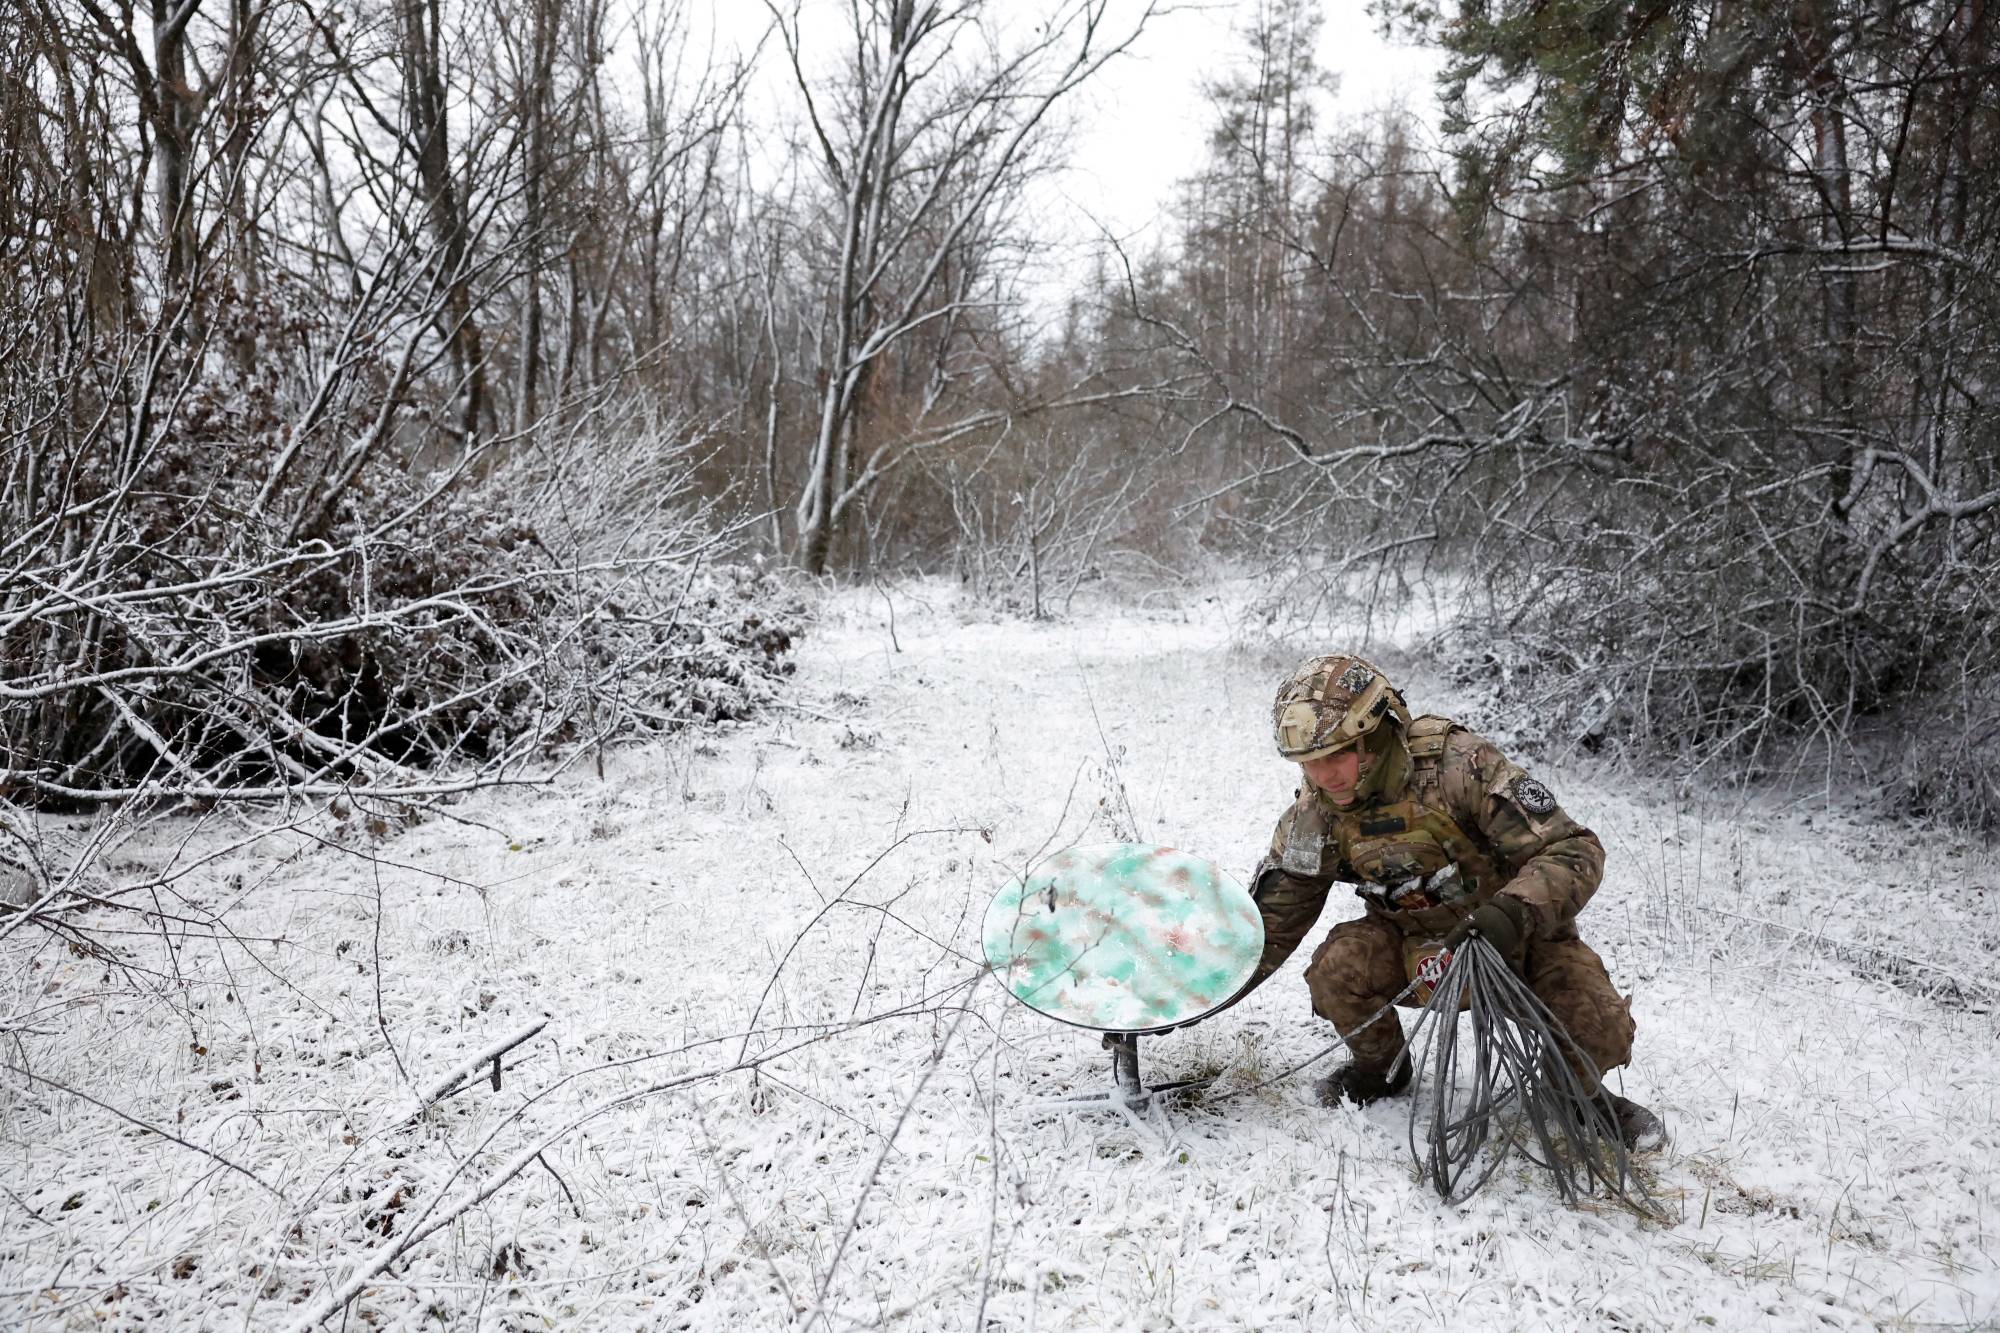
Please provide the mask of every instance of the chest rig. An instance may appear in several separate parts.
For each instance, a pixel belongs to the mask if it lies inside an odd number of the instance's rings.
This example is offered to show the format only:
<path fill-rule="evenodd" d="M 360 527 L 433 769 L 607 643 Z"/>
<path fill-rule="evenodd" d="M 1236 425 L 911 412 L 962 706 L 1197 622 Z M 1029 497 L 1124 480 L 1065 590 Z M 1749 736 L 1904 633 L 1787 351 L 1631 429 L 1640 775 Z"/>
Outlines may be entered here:
<path fill-rule="evenodd" d="M 1342 862 L 1364 881 L 1356 892 L 1407 930 L 1429 934 L 1447 930 L 1474 906 L 1492 896 L 1506 881 L 1508 873 L 1478 836 L 1467 831 L 1447 812 L 1439 769 L 1453 723 L 1444 718 L 1422 717 L 1410 724 L 1407 741 L 1411 762 L 1410 777 L 1399 800 L 1348 813 L 1328 806 L 1332 816 L 1329 834 Z"/>

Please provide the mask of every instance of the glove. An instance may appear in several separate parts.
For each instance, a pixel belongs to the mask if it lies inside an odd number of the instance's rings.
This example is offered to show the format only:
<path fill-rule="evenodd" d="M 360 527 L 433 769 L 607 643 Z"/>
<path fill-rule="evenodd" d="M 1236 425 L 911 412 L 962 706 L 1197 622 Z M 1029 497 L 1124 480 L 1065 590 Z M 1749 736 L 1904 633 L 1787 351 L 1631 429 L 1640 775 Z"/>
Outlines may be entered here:
<path fill-rule="evenodd" d="M 1511 956 L 1528 934 L 1532 925 L 1532 912 L 1528 905 L 1520 899 L 1501 893 L 1469 914 L 1446 936 L 1444 943 L 1447 948 L 1456 948 L 1472 935 L 1479 935 L 1505 958 Z"/>

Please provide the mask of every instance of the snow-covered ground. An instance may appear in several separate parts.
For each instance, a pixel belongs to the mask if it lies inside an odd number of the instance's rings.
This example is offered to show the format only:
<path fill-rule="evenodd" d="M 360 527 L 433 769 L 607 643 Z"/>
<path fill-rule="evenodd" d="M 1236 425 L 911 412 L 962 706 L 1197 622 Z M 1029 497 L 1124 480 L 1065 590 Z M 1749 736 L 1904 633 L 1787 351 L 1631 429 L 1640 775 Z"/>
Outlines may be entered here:
<path fill-rule="evenodd" d="M 1411 1329 L 1983 1328 L 2000 1322 L 2000 1142 L 1994 852 L 1933 831 L 1786 810 L 1685 807 L 1640 784 L 1538 764 L 1535 770 L 1609 846 L 1608 878 L 1581 924 L 1635 1004 L 1640 1040 L 1622 1089 L 1662 1112 L 1676 1140 L 1649 1168 L 1667 1226 L 1606 1204 L 1570 1209 L 1525 1168 L 1450 1207 L 1413 1176 L 1402 1104 L 1324 1110 L 1301 1079 L 1149 1118 L 1036 1114 L 1034 1102 L 1107 1082 L 1095 1039 L 1027 1012 L 980 972 L 976 924 L 993 887 L 1043 848 L 1136 835 L 1249 869 L 1291 793 L 1292 771 L 1269 751 L 1266 705 L 1281 670 L 1339 635 L 1281 640 L 1226 586 L 1030 625 L 959 606 L 944 584 L 839 593 L 806 643 L 790 705 L 736 731 L 611 755 L 542 788 L 485 793 L 415 827 L 371 831 L 358 811 L 202 863 L 160 895 L 167 933 L 108 934 L 151 972 L 131 974 L 24 929 L 5 939 L 0 1145 L 0 1328 L 289 1328 L 353 1296 L 346 1329 Z M 1271 984 L 1217 1020 L 1147 1044 L 1148 1074 L 1245 1086 L 1326 1044 L 1300 979 L 1304 950 Z M 1378 625 L 1375 652 L 1416 705 L 1510 736 L 1406 648 L 1423 624 Z M 492 1089 L 485 1076 L 421 1117 L 416 1097 L 478 1052 L 545 1019 Z M 120 877 L 221 845 L 230 829 L 222 814 L 121 853 Z M 229 912 L 233 940 L 198 927 L 174 894 Z M 1354 911 L 1337 891 L 1323 925 Z"/>

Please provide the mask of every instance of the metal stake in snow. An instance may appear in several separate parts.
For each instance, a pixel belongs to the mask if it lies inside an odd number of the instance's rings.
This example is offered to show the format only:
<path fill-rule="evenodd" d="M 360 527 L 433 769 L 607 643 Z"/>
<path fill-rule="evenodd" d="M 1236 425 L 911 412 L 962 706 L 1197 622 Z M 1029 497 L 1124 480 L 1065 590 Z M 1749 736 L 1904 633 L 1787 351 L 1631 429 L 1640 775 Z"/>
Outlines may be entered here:
<path fill-rule="evenodd" d="M 418 1093 L 415 1118 L 424 1114 L 433 1105 L 465 1086 L 475 1075 L 490 1065 L 491 1087 L 497 1091 L 501 1085 L 501 1057 L 541 1033 L 548 1025 L 549 1018 L 545 1017 L 533 1024 L 495 1041 L 479 1052 L 462 1061 L 449 1072 Z"/>
<path fill-rule="evenodd" d="M 1132 843 L 1065 849 L 1032 872 L 1003 884 L 986 913 L 981 937 L 989 966 L 1017 1000 L 1058 1021 L 1105 1034 L 1104 1043 L 1111 1052 L 1114 1091 L 1070 1100 L 1080 1105 L 1107 1104 L 1135 1107 L 1209 1081 L 1191 1080 L 1145 1088 L 1140 1075 L 1137 1039 L 1191 1024 L 1223 1007 L 1248 982 L 1263 951 L 1262 917 L 1244 886 L 1214 864 L 1172 848 Z"/>

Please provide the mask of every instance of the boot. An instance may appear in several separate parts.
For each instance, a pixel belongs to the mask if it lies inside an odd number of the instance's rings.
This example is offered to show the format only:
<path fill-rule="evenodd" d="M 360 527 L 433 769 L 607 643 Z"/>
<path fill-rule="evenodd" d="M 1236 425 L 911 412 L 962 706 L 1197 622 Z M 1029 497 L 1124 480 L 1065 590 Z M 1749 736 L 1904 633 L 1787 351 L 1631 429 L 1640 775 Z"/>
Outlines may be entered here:
<path fill-rule="evenodd" d="M 1655 1151 L 1666 1146 L 1667 1137 L 1664 1125 L 1658 1116 L 1643 1105 L 1605 1089 L 1604 1096 L 1608 1100 L 1619 1135 L 1628 1151 L 1637 1152 Z"/>
<path fill-rule="evenodd" d="M 1406 1059 L 1399 1059 L 1387 1071 L 1350 1062 L 1341 1066 L 1317 1083 L 1316 1088 L 1321 1105 L 1337 1108 L 1344 1099 L 1360 1106 L 1403 1093 L 1411 1081 L 1411 1063 Z"/>

